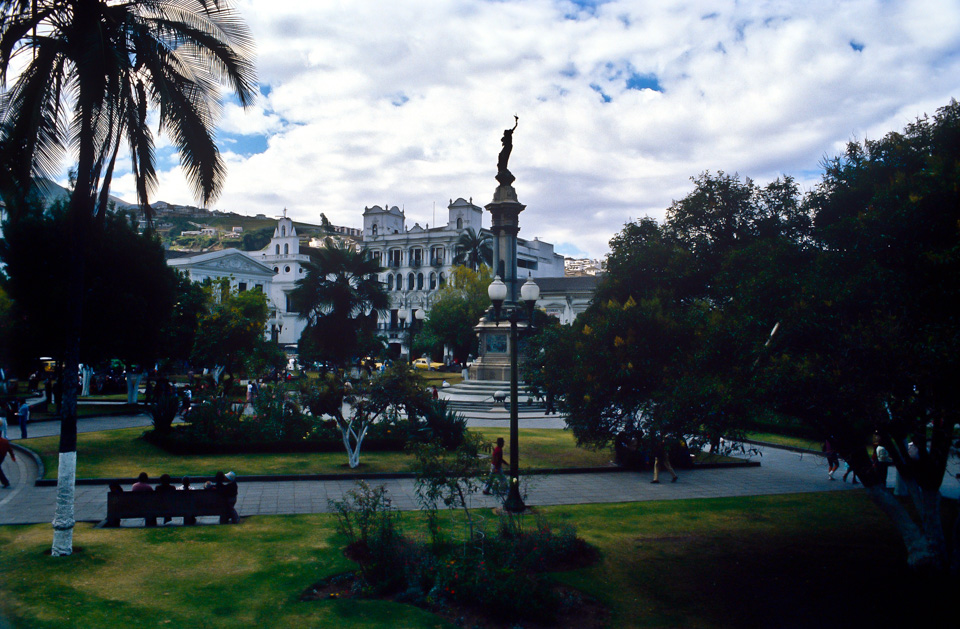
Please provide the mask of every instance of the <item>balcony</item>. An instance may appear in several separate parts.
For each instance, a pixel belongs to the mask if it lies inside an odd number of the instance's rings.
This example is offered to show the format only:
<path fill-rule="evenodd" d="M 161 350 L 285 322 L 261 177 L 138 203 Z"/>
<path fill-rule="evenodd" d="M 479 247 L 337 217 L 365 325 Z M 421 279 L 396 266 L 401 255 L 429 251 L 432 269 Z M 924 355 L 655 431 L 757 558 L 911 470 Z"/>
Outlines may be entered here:
<path fill-rule="evenodd" d="M 436 267 L 440 267 L 444 266 L 444 262 L 442 257 L 432 257 L 430 261 L 431 266 Z"/>

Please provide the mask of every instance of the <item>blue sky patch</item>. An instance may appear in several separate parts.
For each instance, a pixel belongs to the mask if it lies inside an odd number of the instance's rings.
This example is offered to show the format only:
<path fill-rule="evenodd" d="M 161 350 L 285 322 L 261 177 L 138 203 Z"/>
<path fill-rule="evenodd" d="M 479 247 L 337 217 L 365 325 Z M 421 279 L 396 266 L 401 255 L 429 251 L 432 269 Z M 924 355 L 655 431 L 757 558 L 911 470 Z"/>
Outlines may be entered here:
<path fill-rule="evenodd" d="M 221 150 L 235 153 L 247 157 L 265 152 L 268 147 L 267 136 L 259 134 L 253 134 L 241 135 L 229 133 L 221 133 L 218 139 L 218 144 Z"/>
<path fill-rule="evenodd" d="M 406 96 L 403 92 L 399 92 L 391 97 L 391 102 L 394 106 L 398 107 L 402 106 L 409 101 L 409 97 Z"/>
<path fill-rule="evenodd" d="M 641 74 L 633 72 L 627 80 L 626 85 L 627 89 L 641 90 L 648 89 L 659 92 L 664 92 L 663 88 L 659 81 L 657 76 L 653 74 Z"/>
<path fill-rule="evenodd" d="M 573 63 L 569 63 L 569 64 L 559 71 L 562 76 L 572 78 L 577 76 L 578 72 L 576 67 Z"/>
<path fill-rule="evenodd" d="M 864 44 L 859 42 L 855 40 L 851 40 L 849 43 L 850 46 L 854 51 L 859 52 L 863 51 L 864 47 Z"/>
<path fill-rule="evenodd" d="M 600 94 L 604 102 L 608 103 L 612 101 L 612 98 L 606 93 L 604 91 L 597 83 L 590 84 L 590 88 L 599 94 Z"/>

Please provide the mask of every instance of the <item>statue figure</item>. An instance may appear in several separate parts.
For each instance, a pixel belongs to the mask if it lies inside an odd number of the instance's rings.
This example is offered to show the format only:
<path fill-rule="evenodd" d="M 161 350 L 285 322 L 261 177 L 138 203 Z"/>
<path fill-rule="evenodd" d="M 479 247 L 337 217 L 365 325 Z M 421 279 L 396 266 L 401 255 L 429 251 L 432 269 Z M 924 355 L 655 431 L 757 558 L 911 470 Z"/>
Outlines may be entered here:
<path fill-rule="evenodd" d="M 504 134 L 501 140 L 503 147 L 499 155 L 497 167 L 498 171 L 496 178 L 501 185 L 509 186 L 516 179 L 508 169 L 508 162 L 512 149 L 512 136 L 514 131 L 518 125 L 518 116 L 514 115 L 515 120 L 515 124 L 513 128 L 504 130 Z"/>

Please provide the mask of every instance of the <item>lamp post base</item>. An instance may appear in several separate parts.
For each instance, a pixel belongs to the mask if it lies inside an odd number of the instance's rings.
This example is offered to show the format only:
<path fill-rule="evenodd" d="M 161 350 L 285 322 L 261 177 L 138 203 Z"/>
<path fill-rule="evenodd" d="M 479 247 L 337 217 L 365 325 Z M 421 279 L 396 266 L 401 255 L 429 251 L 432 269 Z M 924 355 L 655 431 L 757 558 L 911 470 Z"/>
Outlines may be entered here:
<path fill-rule="evenodd" d="M 520 513 L 528 509 L 519 493 L 519 483 L 518 479 L 511 479 L 511 484 L 509 493 L 503 505 L 504 509 L 512 513 Z"/>

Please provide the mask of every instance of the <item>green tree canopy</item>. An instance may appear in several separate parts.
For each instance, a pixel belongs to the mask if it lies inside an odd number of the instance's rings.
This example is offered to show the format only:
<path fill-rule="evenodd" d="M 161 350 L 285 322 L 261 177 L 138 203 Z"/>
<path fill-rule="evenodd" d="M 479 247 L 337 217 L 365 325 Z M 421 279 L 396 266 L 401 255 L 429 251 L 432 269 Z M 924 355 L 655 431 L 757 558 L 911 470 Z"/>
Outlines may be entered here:
<path fill-rule="evenodd" d="M 278 351 L 275 344 L 264 339 L 264 334 L 269 309 L 265 294 L 258 290 L 239 292 L 230 288 L 229 280 L 225 279 L 216 282 L 208 282 L 202 286 L 206 294 L 207 310 L 200 316 L 194 342 L 192 357 L 194 364 L 213 369 L 220 367 L 233 376 L 249 372 L 255 374 L 270 366 L 276 367 L 276 355 Z"/>
<path fill-rule="evenodd" d="M 422 331 L 418 334 L 416 340 L 419 347 L 428 349 L 435 355 L 441 352 L 444 346 L 451 348 L 455 359 L 461 363 L 466 362 L 468 356 L 477 352 L 477 337 L 474 328 L 490 304 L 486 289 L 492 280 L 490 267 L 482 264 L 477 272 L 466 266 L 456 266 L 451 271 L 450 278 L 446 285 L 438 291 L 437 296 L 424 323 Z"/>
<path fill-rule="evenodd" d="M 382 270 L 378 263 L 365 252 L 359 251 L 352 245 L 336 242 L 328 237 L 325 247 L 310 252 L 311 260 L 304 265 L 306 270 L 304 277 L 297 280 L 295 289 L 290 293 L 291 304 L 308 323 L 300 338 L 300 357 L 306 361 L 320 361 L 342 367 L 352 359 L 376 352 L 380 344 L 376 337 L 377 314 L 385 311 L 389 304 L 388 296 L 377 275 Z"/>
<path fill-rule="evenodd" d="M 481 263 L 491 267 L 493 254 L 492 243 L 492 234 L 484 229 L 478 232 L 471 227 L 467 227 L 460 235 L 455 245 L 456 254 L 453 261 L 455 265 L 464 265 L 478 272 Z"/>

